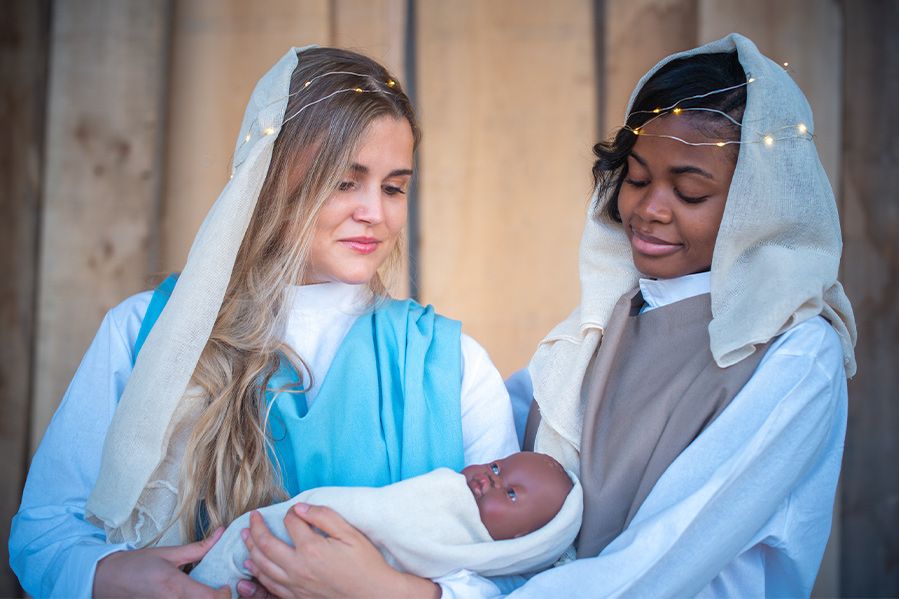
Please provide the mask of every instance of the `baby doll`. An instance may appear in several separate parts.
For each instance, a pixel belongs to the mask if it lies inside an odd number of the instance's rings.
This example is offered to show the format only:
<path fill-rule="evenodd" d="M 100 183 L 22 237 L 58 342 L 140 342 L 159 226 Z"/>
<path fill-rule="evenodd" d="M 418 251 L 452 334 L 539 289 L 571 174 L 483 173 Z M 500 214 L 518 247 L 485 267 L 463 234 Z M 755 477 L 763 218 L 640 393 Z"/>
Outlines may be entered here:
<path fill-rule="evenodd" d="M 431 578 L 442 576 L 459 569 L 471 569 L 487 576 L 538 570 L 552 564 L 572 542 L 580 526 L 582 499 L 580 483 L 550 456 L 532 452 L 520 452 L 487 464 L 468 466 L 459 473 L 443 468 L 383 487 L 322 487 L 306 491 L 289 500 L 258 510 L 274 534 L 290 543 L 282 519 L 296 502 L 330 506 L 367 536 L 393 566 L 400 570 Z M 244 514 L 230 525 L 216 544 L 191 573 L 192 577 L 215 588 L 228 584 L 236 597 L 236 582 L 251 575 L 242 565 L 249 555 L 239 532 L 248 526 L 249 514 Z"/>

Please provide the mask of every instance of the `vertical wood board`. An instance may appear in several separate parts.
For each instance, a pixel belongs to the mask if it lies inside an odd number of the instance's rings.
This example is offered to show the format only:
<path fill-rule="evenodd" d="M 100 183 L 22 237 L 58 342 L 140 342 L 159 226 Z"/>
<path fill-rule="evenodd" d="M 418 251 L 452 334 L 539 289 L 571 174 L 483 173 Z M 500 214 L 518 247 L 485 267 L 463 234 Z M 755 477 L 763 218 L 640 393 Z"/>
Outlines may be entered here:
<path fill-rule="evenodd" d="M 4 458 L 0 471 L 4 483 L 0 492 L 0 538 L 8 539 L 10 531 L 10 520 L 17 511 L 27 466 L 32 361 L 33 357 L 34 311 L 43 146 L 43 125 L 46 88 L 50 4 L 48 0 L 16 0 L 5 5 L 6 13 L 0 25 L 0 120 L 7 125 L 8 142 L 0 148 L 0 197 L 0 219 L 5 231 L 0 238 L 0 453 Z M 4 543 L 0 550 L 0 596 L 19 596 L 20 589 L 16 578 L 9 567 L 8 545 Z"/>
<path fill-rule="evenodd" d="M 156 241 L 155 224 L 158 207 L 161 131 L 168 16 L 168 3 L 164 0 L 86 0 L 78 3 L 60 2 L 54 4 L 47 115 L 45 189 L 40 249 L 39 296 L 37 302 L 37 340 L 31 434 L 34 449 L 105 312 L 130 294 L 143 288 Z"/>
<path fill-rule="evenodd" d="M 591 149 L 596 129 L 592 2 L 568 0 L 550 4 L 534 0 L 482 2 L 470 1 L 449 3 L 423 2 L 417 9 L 419 109 L 425 133 L 422 147 L 420 281 L 421 299 L 464 324 L 464 330 L 483 343 L 504 376 L 526 365 L 540 339 L 580 301 L 577 273 L 578 244 L 591 188 Z"/>
<path fill-rule="evenodd" d="M 846 2 L 841 3 L 845 17 L 844 112 L 842 155 L 842 214 L 844 237 L 843 281 L 855 312 L 858 328 L 857 375 L 849 384 L 849 421 L 843 465 L 843 488 L 841 556 L 841 597 L 899 597 L 899 472 L 894 461 L 899 454 L 899 367 L 899 309 L 899 136 L 896 102 L 899 92 L 899 4 L 889 1 Z"/>
<path fill-rule="evenodd" d="M 248 99 L 257 81 L 291 46 L 326 45 L 330 42 L 331 3 L 326 0 L 269 0 L 264 5 L 236 0 L 176 0 L 174 9 L 167 126 L 166 175 L 163 216 L 162 264 L 165 271 L 181 270 L 199 225 L 228 180 L 232 153 Z"/>

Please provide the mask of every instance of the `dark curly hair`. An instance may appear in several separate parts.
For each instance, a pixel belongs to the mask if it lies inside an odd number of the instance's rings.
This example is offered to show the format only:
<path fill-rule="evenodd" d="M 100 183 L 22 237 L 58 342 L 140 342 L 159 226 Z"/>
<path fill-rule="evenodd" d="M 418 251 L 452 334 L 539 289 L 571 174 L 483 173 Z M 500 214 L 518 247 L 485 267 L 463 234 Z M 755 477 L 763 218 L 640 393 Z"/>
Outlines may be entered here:
<path fill-rule="evenodd" d="M 642 87 L 635 99 L 625 126 L 617 130 L 613 137 L 596 144 L 592 149 L 597 158 L 592 169 L 595 186 L 599 188 L 599 197 L 603 197 L 611 190 L 611 197 L 597 216 L 604 216 L 615 222 L 621 222 L 618 206 L 618 193 L 627 174 L 627 159 L 638 137 L 630 130 L 642 127 L 653 115 L 652 110 L 677 104 L 681 108 L 701 107 L 719 110 L 737 121 L 741 120 L 746 102 L 746 87 L 742 86 L 728 92 L 713 94 L 702 98 L 680 101 L 684 98 L 745 83 L 747 76 L 739 62 L 736 51 L 726 53 L 701 54 L 671 61 L 658 70 Z M 740 139 L 739 127 L 723 116 L 712 112 L 694 111 L 682 114 L 677 118 L 689 118 L 709 136 L 724 139 Z M 736 161 L 739 146 L 734 143 L 728 147 Z"/>

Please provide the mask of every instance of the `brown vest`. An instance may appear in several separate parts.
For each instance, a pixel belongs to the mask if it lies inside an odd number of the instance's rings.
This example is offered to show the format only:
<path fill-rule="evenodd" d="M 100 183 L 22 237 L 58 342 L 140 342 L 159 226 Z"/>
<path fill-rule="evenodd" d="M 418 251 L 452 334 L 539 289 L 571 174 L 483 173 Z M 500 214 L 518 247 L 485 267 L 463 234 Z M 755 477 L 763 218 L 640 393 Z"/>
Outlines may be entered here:
<path fill-rule="evenodd" d="M 752 375 L 769 345 L 761 346 L 752 355 L 725 369 L 718 367 L 711 354 L 708 327 L 712 317 L 709 294 L 695 296 L 639 314 L 644 302 L 638 289 L 624 295 L 615 306 L 601 343 L 586 372 L 581 393 L 585 408 L 580 454 L 580 475 L 584 493 L 584 511 L 582 527 L 576 545 L 578 557 L 594 557 L 628 525 L 659 478 L 684 449 L 723 411 Z M 530 416 L 529 427 L 536 423 Z"/>

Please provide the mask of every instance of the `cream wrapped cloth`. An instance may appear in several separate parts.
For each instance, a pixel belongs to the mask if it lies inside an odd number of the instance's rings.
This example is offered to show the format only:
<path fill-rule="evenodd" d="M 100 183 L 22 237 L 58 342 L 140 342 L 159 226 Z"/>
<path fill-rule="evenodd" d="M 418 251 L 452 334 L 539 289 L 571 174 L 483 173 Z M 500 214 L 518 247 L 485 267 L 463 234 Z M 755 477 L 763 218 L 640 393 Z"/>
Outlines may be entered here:
<path fill-rule="evenodd" d="M 573 541 L 580 527 L 582 510 L 582 490 L 576 477 L 572 477 L 574 485 L 557 516 L 537 531 L 515 539 L 493 541 L 481 520 L 477 505 L 463 475 L 447 468 L 440 469 L 383 487 L 322 487 L 306 491 L 291 499 L 259 510 L 274 534 L 289 542 L 283 520 L 291 506 L 299 501 L 332 508 L 368 537 L 396 569 L 423 577 L 435 578 L 460 569 L 469 569 L 484 575 L 498 575 L 541 570 L 553 564 Z M 192 578 L 214 588 L 228 585 L 236 598 L 236 583 L 251 576 L 242 565 L 249 555 L 239 531 L 249 526 L 249 514 L 244 514 L 229 526 L 219 541 L 191 573 Z"/>

